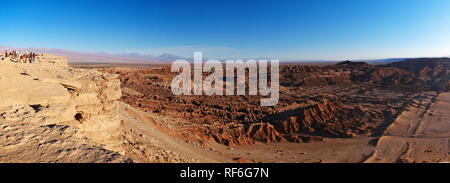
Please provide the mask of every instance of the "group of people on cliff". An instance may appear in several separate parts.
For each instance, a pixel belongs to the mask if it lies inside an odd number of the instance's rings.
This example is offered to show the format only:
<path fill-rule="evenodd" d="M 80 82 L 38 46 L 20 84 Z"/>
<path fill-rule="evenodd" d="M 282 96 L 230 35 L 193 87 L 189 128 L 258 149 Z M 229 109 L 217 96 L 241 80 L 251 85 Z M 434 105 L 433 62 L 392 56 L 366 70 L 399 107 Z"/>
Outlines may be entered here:
<path fill-rule="evenodd" d="M 6 50 L 5 49 L 3 56 L 2 54 L 1 60 L 5 60 L 7 58 L 12 58 L 9 60 L 19 63 L 32 63 L 36 61 L 36 58 L 37 54 L 32 52 L 27 52 L 22 54 L 15 50 L 9 52 Z"/>

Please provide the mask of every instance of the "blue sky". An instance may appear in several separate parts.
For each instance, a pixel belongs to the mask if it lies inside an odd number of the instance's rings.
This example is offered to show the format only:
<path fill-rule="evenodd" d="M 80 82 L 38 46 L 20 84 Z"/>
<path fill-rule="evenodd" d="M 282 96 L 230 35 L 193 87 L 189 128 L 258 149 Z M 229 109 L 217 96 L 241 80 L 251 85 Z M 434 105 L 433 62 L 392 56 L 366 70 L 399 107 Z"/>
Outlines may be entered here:
<path fill-rule="evenodd" d="M 329 60 L 410 57 L 450 56 L 450 1 L 446 0 L 275 0 L 217 0 L 213 1 L 199 0 L 160 0 L 126 0 L 9 0 L 1 3 L 0 14 L 0 45 L 19 47 L 31 47 L 60 48 L 72 50 L 114 53 L 128 52 L 158 55 L 164 53 L 168 53 L 191 58 L 194 51 L 203 51 L 205 56 L 209 58 L 275 58 L 283 60 Z"/>

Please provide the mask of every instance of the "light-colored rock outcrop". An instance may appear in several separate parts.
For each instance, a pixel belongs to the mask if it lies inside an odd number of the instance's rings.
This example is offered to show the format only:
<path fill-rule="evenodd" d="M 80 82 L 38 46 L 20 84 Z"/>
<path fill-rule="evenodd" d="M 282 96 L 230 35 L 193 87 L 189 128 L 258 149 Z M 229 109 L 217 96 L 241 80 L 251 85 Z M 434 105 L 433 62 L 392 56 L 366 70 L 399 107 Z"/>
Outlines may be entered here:
<path fill-rule="evenodd" d="M 39 131 L 46 130 L 48 125 L 62 125 L 71 130 L 62 131 L 58 138 L 64 138 L 60 142 L 82 142 L 72 147 L 66 143 L 64 148 L 77 148 L 80 154 L 87 153 L 79 149 L 88 148 L 95 157 L 87 157 L 82 161 L 101 161 L 97 158 L 108 157 L 103 161 L 107 162 L 119 159 L 125 159 L 119 154 L 124 154 L 121 146 L 120 135 L 120 120 L 116 101 L 121 97 L 120 81 L 113 75 L 93 70 L 76 69 L 68 66 L 67 59 L 63 57 L 43 54 L 37 57 L 37 62 L 28 64 L 11 62 L 8 58 L 0 62 L 0 123 L 4 137 L 0 140 L 0 161 L 15 161 L 4 157 L 18 150 L 29 153 L 38 152 L 40 148 L 33 150 L 31 144 L 36 144 L 29 141 L 13 144 L 7 143 L 9 137 L 32 140 L 39 137 L 48 138 L 49 135 L 39 134 Z M 80 162 L 74 159 L 52 157 L 44 158 L 29 157 L 25 154 L 17 156 L 18 161 L 55 161 Z M 17 128 L 23 133 L 7 130 Z M 28 128 L 18 128 L 17 125 L 22 125 Z M 51 146 L 57 150 L 59 146 Z M 115 154 L 110 156 L 107 154 Z"/>

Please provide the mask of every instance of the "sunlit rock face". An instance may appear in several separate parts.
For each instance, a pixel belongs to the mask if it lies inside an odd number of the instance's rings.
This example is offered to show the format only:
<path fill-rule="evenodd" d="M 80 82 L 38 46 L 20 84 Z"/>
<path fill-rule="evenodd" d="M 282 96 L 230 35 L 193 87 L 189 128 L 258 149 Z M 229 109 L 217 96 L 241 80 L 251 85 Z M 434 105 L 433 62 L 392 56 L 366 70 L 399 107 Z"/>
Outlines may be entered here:
<path fill-rule="evenodd" d="M 119 136 L 120 121 L 117 106 L 117 101 L 121 96 L 120 81 L 113 75 L 92 70 L 77 69 L 69 67 L 65 57 L 43 54 L 39 54 L 35 63 L 19 63 L 8 57 L 0 62 L 0 123 L 4 129 L 11 129 L 18 128 L 19 132 L 6 130 L 2 131 L 5 136 L 13 135 L 18 138 L 25 140 L 38 140 L 30 137 L 38 138 L 41 132 L 51 134 L 58 138 L 65 137 L 57 142 L 62 144 L 48 146 L 47 151 L 60 148 L 65 149 L 78 148 L 78 150 L 68 151 L 64 161 L 68 162 L 91 161 L 120 161 L 125 160 L 120 153 L 122 152 L 120 141 L 116 140 Z M 14 144 L 1 143 L 0 156 L 33 147 L 25 144 L 35 144 L 37 143 L 26 142 Z M 53 160 L 50 154 L 46 160 L 32 155 L 43 148 L 25 150 L 25 154 L 19 155 L 21 161 L 49 161 Z M 69 159 L 71 153 L 87 153 L 85 159 Z M 2 161 L 15 161 L 10 159 L 0 159 Z M 82 148 L 90 150 L 83 152 Z M 41 138 L 48 138 L 48 134 Z M 59 159 L 54 156 L 54 160 Z"/>

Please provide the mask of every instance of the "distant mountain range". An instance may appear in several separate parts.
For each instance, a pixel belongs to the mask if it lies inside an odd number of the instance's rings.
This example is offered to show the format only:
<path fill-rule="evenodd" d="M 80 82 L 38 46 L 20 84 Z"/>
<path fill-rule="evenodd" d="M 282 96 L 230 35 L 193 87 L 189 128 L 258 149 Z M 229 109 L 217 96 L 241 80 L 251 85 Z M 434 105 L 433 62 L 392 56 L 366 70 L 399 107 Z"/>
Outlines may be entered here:
<path fill-rule="evenodd" d="M 306 60 L 298 61 L 292 60 L 290 61 L 284 61 L 284 63 L 295 63 L 307 65 L 320 65 L 318 66 L 330 65 L 338 63 L 344 61 L 342 60 Z M 377 65 L 386 64 L 394 62 L 401 61 L 409 59 L 413 59 L 411 58 L 388 58 L 384 59 L 365 59 L 351 60 L 349 61 L 356 62 L 365 62 L 372 65 Z"/>
<path fill-rule="evenodd" d="M 4 51 L 5 50 L 15 50 L 24 52 L 28 51 L 40 53 L 45 53 L 66 56 L 71 63 L 161 63 L 170 62 L 178 59 L 182 59 L 184 58 L 169 54 L 163 54 L 159 56 L 139 54 L 137 53 L 127 53 L 113 54 L 98 52 L 86 52 L 67 50 L 63 49 L 49 48 L 39 48 L 37 47 L 19 48 L 7 46 L 0 46 L 0 50 Z"/>
<path fill-rule="evenodd" d="M 384 59 L 380 59 L 364 60 L 354 60 L 356 61 L 360 61 L 375 65 L 380 64 L 386 64 L 394 62 L 403 61 L 409 59 L 414 59 L 412 58 L 388 58 Z"/>
<path fill-rule="evenodd" d="M 140 64 L 151 63 L 166 63 L 181 59 L 192 61 L 194 58 L 186 58 L 180 57 L 176 55 L 165 53 L 159 56 L 150 55 L 135 53 L 126 53 L 114 54 L 99 52 L 86 52 L 52 48 L 39 48 L 37 47 L 19 48 L 7 46 L 0 46 L 0 51 L 7 50 L 30 51 L 40 53 L 45 53 L 66 56 L 71 63 L 136 63 Z M 366 62 L 370 64 L 385 64 L 393 62 L 405 60 L 410 58 L 386 58 L 388 59 L 383 59 L 351 60 L 354 61 L 361 61 Z M 319 60 L 313 61 L 280 61 L 287 63 L 299 63 L 319 65 L 327 65 L 336 63 L 342 61 L 331 61 L 317 61 Z M 209 58 L 204 58 L 202 59 L 206 60 Z"/>

